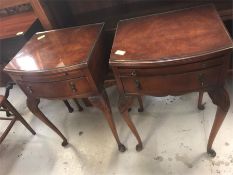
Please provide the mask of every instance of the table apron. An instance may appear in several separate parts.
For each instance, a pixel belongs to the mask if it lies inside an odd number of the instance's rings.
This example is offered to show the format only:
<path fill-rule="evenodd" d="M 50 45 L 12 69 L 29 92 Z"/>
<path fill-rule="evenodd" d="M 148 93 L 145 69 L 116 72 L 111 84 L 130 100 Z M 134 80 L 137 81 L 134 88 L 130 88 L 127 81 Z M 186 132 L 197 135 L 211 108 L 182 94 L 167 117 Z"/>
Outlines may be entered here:
<path fill-rule="evenodd" d="M 215 87 L 223 85 L 223 81 L 221 81 L 222 69 L 223 67 L 220 65 L 208 69 L 200 70 L 192 72 L 182 73 L 177 74 L 157 75 L 142 76 L 138 75 L 134 76 L 120 76 L 120 81 L 123 87 L 124 93 L 129 94 L 158 95 L 164 96 L 163 95 L 181 94 L 187 92 L 197 91 Z"/>

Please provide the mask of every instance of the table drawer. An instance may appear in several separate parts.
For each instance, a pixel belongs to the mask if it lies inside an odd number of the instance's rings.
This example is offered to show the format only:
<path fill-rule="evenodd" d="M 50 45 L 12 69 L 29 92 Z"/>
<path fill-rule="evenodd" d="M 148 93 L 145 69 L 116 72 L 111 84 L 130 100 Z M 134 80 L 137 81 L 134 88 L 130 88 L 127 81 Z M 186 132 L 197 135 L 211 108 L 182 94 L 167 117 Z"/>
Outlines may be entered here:
<path fill-rule="evenodd" d="M 25 93 L 38 98 L 60 98 L 67 97 L 65 98 L 71 97 L 75 95 L 79 95 L 86 94 L 90 92 L 91 92 L 91 88 L 89 85 L 87 78 L 83 77 L 81 78 L 79 78 L 62 81 L 46 82 L 31 83 L 27 82 L 18 82 L 19 86 L 25 91 Z"/>
<path fill-rule="evenodd" d="M 210 86 L 215 86 L 218 84 L 221 73 L 222 66 L 217 66 L 208 69 L 191 72 L 177 74 L 159 75 L 137 76 L 139 75 L 129 76 L 123 76 L 120 78 L 124 89 L 125 93 L 131 93 L 152 94 L 163 95 L 168 93 L 172 94 L 192 91 L 209 87 Z"/>
<path fill-rule="evenodd" d="M 209 60 L 198 62 L 186 64 L 183 64 L 175 66 L 168 66 L 152 68 L 119 68 L 118 71 L 121 77 L 122 76 L 131 76 L 133 72 L 140 76 L 160 75 L 173 74 L 184 73 L 189 72 L 196 71 L 213 67 L 218 66 L 224 64 L 224 62 L 226 59 L 225 60 L 223 56 L 221 57 L 213 58 Z"/>
<path fill-rule="evenodd" d="M 43 73 L 37 74 L 31 75 L 33 74 L 28 75 L 26 74 L 22 75 L 16 79 L 23 81 L 38 82 L 47 82 L 63 80 L 69 79 L 82 77 L 85 76 L 82 70 L 74 70 L 72 71 L 61 72 L 55 73 Z"/>

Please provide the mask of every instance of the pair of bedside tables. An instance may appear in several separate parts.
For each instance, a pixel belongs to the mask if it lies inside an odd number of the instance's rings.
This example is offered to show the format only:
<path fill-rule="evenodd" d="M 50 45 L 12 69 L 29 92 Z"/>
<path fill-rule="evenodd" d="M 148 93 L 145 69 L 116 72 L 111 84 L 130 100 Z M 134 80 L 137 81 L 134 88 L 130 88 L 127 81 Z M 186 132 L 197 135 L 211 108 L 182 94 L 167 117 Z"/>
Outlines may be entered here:
<path fill-rule="evenodd" d="M 131 106 L 133 97 L 137 97 L 143 95 L 162 96 L 171 95 L 181 95 L 190 92 L 207 92 L 212 100 L 218 107 L 214 123 L 210 135 L 207 147 L 207 151 L 211 156 L 215 156 L 215 152 L 212 148 L 213 141 L 228 111 L 230 103 L 228 94 L 224 88 L 224 82 L 232 49 L 232 42 L 222 22 L 215 9 L 212 5 L 207 5 L 176 11 L 124 20 L 119 22 L 115 36 L 110 57 L 110 60 L 104 59 L 103 24 L 95 24 L 83 26 L 37 33 L 32 38 L 20 51 L 4 69 L 20 87 L 27 96 L 27 104 L 30 110 L 40 119 L 58 134 L 63 140 L 62 146 L 67 145 L 67 140 L 63 135 L 46 117 L 40 110 L 38 106 L 40 98 L 55 99 L 80 98 L 88 98 L 93 105 L 102 111 L 110 127 L 118 145 L 119 151 L 124 152 L 127 148 L 120 142 L 112 116 L 112 114 L 107 95 L 103 87 L 104 79 L 107 73 L 109 62 L 112 68 L 120 94 L 119 103 L 119 109 L 124 119 L 135 136 L 138 141 L 136 148 L 139 152 L 143 147 L 141 139 L 133 123 L 129 117 L 128 110 Z M 199 106 L 201 106 L 201 97 L 199 100 Z"/>

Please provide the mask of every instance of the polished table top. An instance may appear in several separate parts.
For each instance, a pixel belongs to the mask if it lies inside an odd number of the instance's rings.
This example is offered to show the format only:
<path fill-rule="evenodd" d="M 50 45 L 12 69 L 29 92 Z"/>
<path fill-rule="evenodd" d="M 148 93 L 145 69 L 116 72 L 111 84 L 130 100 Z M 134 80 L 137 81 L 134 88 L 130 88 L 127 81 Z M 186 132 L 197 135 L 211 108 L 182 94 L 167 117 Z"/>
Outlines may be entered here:
<path fill-rule="evenodd" d="M 181 10 L 141 17 L 120 21 L 118 24 L 117 31 L 114 39 L 114 43 L 112 49 L 110 63 L 129 62 L 131 63 L 135 61 L 140 62 L 148 62 L 152 61 L 157 63 L 172 60 L 178 60 L 186 58 L 195 57 L 199 55 L 204 55 L 209 53 L 216 52 L 227 49 L 232 46 L 232 41 L 215 9 L 213 5 L 205 5 L 203 6 L 195 7 Z"/>
<path fill-rule="evenodd" d="M 6 71 L 17 71 L 15 72 L 23 71 L 42 72 L 65 67 L 77 66 L 81 66 L 87 62 L 97 39 L 100 34 L 104 24 L 94 24 L 85 26 L 77 27 L 73 27 L 59 30 L 40 32 L 35 34 L 30 40 L 17 54 L 5 68 Z"/>

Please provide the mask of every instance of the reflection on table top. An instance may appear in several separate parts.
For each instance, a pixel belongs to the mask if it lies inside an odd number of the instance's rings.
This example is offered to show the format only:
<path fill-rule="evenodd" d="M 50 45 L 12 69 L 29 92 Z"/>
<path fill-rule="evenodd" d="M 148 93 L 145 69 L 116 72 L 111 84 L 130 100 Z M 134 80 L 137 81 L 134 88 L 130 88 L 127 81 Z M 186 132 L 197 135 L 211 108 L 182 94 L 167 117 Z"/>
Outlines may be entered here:
<path fill-rule="evenodd" d="M 36 33 L 9 63 L 5 68 L 5 70 L 22 71 L 44 71 L 52 69 L 60 68 L 80 64 L 87 61 L 91 52 L 100 33 L 104 24 L 92 24 L 94 25 L 89 25 L 49 31 Z"/>
<path fill-rule="evenodd" d="M 167 61 L 200 55 L 226 49 L 232 48 L 232 42 L 224 26 L 213 5 L 205 5 L 203 6 L 189 8 L 165 13 L 146 16 L 125 20 L 119 22 L 113 45 L 112 49 L 110 62 L 130 61 L 128 62 L 137 61 L 139 62 L 148 61 L 160 62 L 165 60 Z"/>

